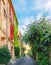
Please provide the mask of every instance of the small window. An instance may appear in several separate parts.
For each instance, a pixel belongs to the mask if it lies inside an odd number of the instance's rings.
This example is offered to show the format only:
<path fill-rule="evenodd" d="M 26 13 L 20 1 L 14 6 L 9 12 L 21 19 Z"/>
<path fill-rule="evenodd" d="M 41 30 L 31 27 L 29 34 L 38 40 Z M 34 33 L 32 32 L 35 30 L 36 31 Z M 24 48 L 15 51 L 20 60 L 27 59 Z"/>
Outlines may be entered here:
<path fill-rule="evenodd" d="M 2 38 L 1 36 L 1 41 L 4 41 L 5 39 L 4 35 Z"/>
<path fill-rule="evenodd" d="M 6 19 L 6 10 L 4 8 L 4 16 Z"/>
<path fill-rule="evenodd" d="M 5 4 L 4 0 L 2 0 L 3 4 L 5 5 Z"/>

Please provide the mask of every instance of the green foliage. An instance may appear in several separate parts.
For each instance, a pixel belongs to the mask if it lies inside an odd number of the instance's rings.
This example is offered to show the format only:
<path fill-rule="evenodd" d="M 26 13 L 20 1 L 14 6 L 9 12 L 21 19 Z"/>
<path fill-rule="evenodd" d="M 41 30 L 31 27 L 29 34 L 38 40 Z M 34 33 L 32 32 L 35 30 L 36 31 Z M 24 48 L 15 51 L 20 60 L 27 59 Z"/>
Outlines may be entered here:
<path fill-rule="evenodd" d="M 14 46 L 19 46 L 18 34 L 18 28 L 15 24 L 14 29 Z"/>
<path fill-rule="evenodd" d="M 19 45 L 18 34 L 18 21 L 16 15 L 13 17 L 15 18 L 15 22 L 13 23 L 15 23 L 14 28 L 14 46 L 19 46 L 20 44 Z"/>
<path fill-rule="evenodd" d="M 0 48 L 0 64 L 6 64 L 10 61 L 11 57 L 10 53 L 7 47 L 3 46 L 5 47 Z"/>
<path fill-rule="evenodd" d="M 32 51 L 30 49 L 27 54 L 28 55 L 33 58 Z"/>
<path fill-rule="evenodd" d="M 20 51 L 20 47 L 19 49 L 20 44 L 18 38 L 18 21 L 16 15 L 14 16 L 15 20 L 14 31 L 14 44 L 15 48 L 14 46 L 15 54 L 15 55 L 18 59 L 20 57 L 20 53 L 19 55 Z"/>
<path fill-rule="evenodd" d="M 49 46 L 46 46 L 46 45 L 42 47 L 42 51 L 39 51 L 38 54 L 38 60 L 39 58 L 38 64 L 41 65 L 49 65 Z"/>
<path fill-rule="evenodd" d="M 26 49 L 25 47 L 22 47 L 22 48 L 23 53 Z"/>
<path fill-rule="evenodd" d="M 39 56 L 38 60 L 39 58 L 38 64 L 41 65 L 49 65 L 49 56 L 44 53 L 39 53 Z"/>
<path fill-rule="evenodd" d="M 15 13 L 14 18 L 17 25 L 18 25 L 18 20 L 16 15 Z"/>
<path fill-rule="evenodd" d="M 20 48 L 16 46 L 17 47 L 14 47 L 15 54 L 16 58 L 19 58 L 20 56 Z"/>
<path fill-rule="evenodd" d="M 25 33 L 22 38 L 24 42 L 28 43 L 29 41 L 29 43 L 32 47 L 31 51 L 32 49 L 32 53 L 35 60 L 36 59 L 36 55 L 38 52 L 38 61 L 39 65 L 49 65 L 48 61 L 49 63 L 49 45 L 48 47 L 49 44 L 47 43 L 51 42 L 51 25 L 50 21 L 45 18 L 41 18 L 43 19 L 37 20 L 27 26 L 27 29 Z M 41 53 L 42 53 L 42 54 L 41 55 Z"/>
<path fill-rule="evenodd" d="M 51 24 L 49 23 L 50 22 L 45 20 L 45 18 L 40 19 L 39 21 L 36 20 L 36 21 L 35 21 L 27 26 L 27 29 L 24 35 L 23 38 L 22 37 L 23 41 L 25 41 L 25 42 L 35 43 L 35 42 L 39 42 L 39 41 L 42 42 L 45 39 L 48 38 L 48 36 L 50 36 L 51 35 L 51 27 L 50 26 L 51 26 Z M 47 36 L 47 35 L 49 35 Z M 47 36 L 47 37 L 46 36 Z"/>
<path fill-rule="evenodd" d="M 23 47 L 21 48 L 22 52 L 22 56 L 25 56 L 25 53 L 24 53 L 26 49 L 27 48 Z"/>

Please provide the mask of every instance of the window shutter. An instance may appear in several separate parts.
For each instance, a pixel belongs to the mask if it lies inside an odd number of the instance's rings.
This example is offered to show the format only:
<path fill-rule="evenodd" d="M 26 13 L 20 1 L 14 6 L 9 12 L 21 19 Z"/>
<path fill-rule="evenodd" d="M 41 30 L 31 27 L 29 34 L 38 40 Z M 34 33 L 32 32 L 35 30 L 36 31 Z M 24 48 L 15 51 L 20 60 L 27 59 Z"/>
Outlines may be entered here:
<path fill-rule="evenodd" d="M 13 40 L 14 38 L 14 25 L 10 24 L 10 39 Z"/>

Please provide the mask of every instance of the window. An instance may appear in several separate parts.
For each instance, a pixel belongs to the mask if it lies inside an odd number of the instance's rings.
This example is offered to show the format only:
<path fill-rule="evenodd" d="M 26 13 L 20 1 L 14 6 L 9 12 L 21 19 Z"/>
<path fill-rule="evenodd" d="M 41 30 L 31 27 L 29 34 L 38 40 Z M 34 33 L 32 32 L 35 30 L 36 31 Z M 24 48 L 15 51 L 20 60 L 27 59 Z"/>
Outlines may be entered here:
<path fill-rule="evenodd" d="M 6 11 L 4 7 L 4 16 L 6 19 Z"/>
<path fill-rule="evenodd" d="M 5 5 L 5 4 L 4 0 L 2 0 L 3 4 Z"/>
<path fill-rule="evenodd" d="M 12 9 L 10 9 L 10 21 L 13 25 L 14 19 L 14 15 Z"/>
<path fill-rule="evenodd" d="M 5 37 L 3 35 L 1 38 L 1 41 L 4 41 L 5 39 Z"/>

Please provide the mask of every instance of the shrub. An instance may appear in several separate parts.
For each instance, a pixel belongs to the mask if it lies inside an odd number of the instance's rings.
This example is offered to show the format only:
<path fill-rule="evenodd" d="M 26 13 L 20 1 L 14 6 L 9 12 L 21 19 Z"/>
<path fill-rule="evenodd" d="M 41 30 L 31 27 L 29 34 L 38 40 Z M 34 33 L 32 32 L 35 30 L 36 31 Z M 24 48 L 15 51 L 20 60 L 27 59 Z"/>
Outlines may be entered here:
<path fill-rule="evenodd" d="M 33 58 L 32 51 L 30 49 L 27 54 L 28 55 Z"/>
<path fill-rule="evenodd" d="M 10 61 L 11 57 L 10 53 L 7 47 L 6 46 L 2 46 L 4 47 L 0 48 L 0 64 L 6 64 Z"/>
<path fill-rule="evenodd" d="M 20 48 L 16 46 L 14 48 L 16 58 L 19 58 L 20 56 Z"/>

